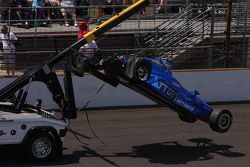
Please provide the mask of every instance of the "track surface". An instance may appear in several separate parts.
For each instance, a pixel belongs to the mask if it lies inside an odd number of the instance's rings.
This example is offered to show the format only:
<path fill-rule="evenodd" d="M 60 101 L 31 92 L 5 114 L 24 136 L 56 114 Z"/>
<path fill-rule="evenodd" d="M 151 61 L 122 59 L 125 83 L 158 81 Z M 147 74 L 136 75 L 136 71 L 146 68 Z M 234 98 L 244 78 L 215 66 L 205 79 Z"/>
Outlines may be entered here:
<path fill-rule="evenodd" d="M 234 116 L 233 126 L 229 132 L 221 134 L 212 131 L 206 123 L 200 121 L 190 124 L 180 121 L 176 113 L 167 108 L 151 108 L 121 109 L 89 111 L 89 116 L 91 124 L 95 132 L 104 143 L 104 145 L 92 135 L 87 123 L 85 113 L 81 112 L 77 120 L 72 121 L 71 128 L 81 133 L 85 136 L 78 136 L 81 142 L 76 139 L 72 133 L 68 133 L 64 143 L 63 157 L 59 160 L 51 162 L 34 163 L 26 161 L 22 151 L 14 148 L 0 148 L 0 167 L 11 166 L 67 166 L 104 167 L 145 167 L 178 166 L 201 167 L 213 167 L 217 166 L 222 167 L 249 167 L 250 161 L 250 104 L 239 104 L 237 105 L 213 106 L 217 108 L 223 107 L 231 110 Z"/>

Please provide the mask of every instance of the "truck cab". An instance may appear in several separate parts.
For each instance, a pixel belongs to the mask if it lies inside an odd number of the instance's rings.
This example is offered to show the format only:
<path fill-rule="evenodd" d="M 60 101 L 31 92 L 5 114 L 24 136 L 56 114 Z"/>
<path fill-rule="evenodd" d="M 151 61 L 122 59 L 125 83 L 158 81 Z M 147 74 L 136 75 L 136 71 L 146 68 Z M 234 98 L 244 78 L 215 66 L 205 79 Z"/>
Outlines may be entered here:
<path fill-rule="evenodd" d="M 62 143 L 67 132 L 67 123 L 64 119 L 57 118 L 55 113 L 30 106 L 27 106 L 20 111 L 16 112 L 12 109 L 13 103 L 9 102 L 0 102 L 0 145 L 19 145 L 24 151 L 27 157 L 32 160 L 39 161 L 48 160 L 56 157 L 62 154 Z"/>

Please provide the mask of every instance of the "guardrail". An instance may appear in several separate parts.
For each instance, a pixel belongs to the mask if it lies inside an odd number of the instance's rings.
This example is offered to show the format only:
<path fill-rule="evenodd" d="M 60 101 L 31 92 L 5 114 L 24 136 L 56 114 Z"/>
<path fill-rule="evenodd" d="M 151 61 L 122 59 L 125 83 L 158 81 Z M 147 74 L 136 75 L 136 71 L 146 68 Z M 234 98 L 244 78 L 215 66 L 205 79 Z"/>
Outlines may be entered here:
<path fill-rule="evenodd" d="M 13 32 L 20 33 L 31 32 L 24 29 L 31 29 L 35 34 L 39 34 L 42 30 L 35 29 L 38 27 L 55 26 L 53 31 L 62 31 L 60 30 L 69 31 L 78 31 L 74 26 L 74 21 L 78 21 L 87 20 L 92 24 L 99 24 L 103 21 L 107 19 L 118 12 L 127 7 L 126 5 L 104 5 L 100 6 L 94 5 L 96 6 L 87 6 L 65 7 L 21 7 L 23 8 L 17 7 L 0 7 L 0 21 L 4 22 L 13 27 Z M 173 12 L 178 12 L 182 10 L 183 4 L 171 4 L 167 6 L 168 11 L 159 13 L 157 4 L 152 4 L 136 15 L 128 19 L 128 20 L 155 19 L 166 18 L 173 14 Z M 65 27 L 65 19 L 62 13 L 65 9 L 67 14 L 67 21 L 70 25 Z M 171 10 L 171 8 L 178 8 L 178 11 L 175 10 Z M 62 24 L 62 27 L 57 26 Z M 129 29 L 129 26 L 126 28 Z"/>
<path fill-rule="evenodd" d="M 71 23 L 69 27 L 64 27 L 64 18 L 61 12 L 62 7 L 45 7 L 41 8 L 23 7 L 22 8 L 16 7 L 0 7 L 0 22 L 10 25 L 12 31 L 18 34 L 26 34 L 28 35 L 32 33 L 33 36 L 37 36 L 39 33 L 52 32 L 76 32 L 78 29 L 74 27 L 74 19 L 71 18 L 70 14 L 67 15 L 68 19 L 66 20 Z M 141 32 L 145 29 L 144 24 L 148 24 L 148 31 L 154 30 L 164 24 L 165 20 L 170 18 L 177 13 L 182 14 L 184 8 L 184 4 L 166 4 L 167 12 L 158 13 L 158 8 L 156 4 L 146 7 L 143 12 L 137 14 L 125 21 L 126 27 L 122 29 L 116 28 L 112 29 L 111 32 L 114 31 L 118 32 L 127 31 L 132 31 L 136 30 Z M 109 6 L 106 5 L 102 6 L 88 6 L 67 7 L 62 8 L 76 11 L 76 21 L 88 20 L 90 23 L 90 28 L 91 28 L 102 21 L 106 20 L 117 12 L 127 7 L 123 5 L 115 5 Z M 224 31 L 226 22 L 227 14 L 227 5 L 219 4 L 209 5 L 209 4 L 204 7 L 195 7 L 195 9 L 193 5 L 192 13 L 189 18 L 190 19 L 200 14 L 204 11 L 210 9 L 210 18 L 214 20 L 214 33 L 220 33 Z M 249 18 L 249 4 L 244 4 L 238 5 L 235 3 L 232 10 L 232 31 L 243 31 L 247 29 L 250 25 Z M 100 12 L 100 8 L 103 9 L 108 9 L 112 12 Z M 41 15 L 40 9 L 43 11 Z M 211 13 L 213 9 L 213 14 Z"/>

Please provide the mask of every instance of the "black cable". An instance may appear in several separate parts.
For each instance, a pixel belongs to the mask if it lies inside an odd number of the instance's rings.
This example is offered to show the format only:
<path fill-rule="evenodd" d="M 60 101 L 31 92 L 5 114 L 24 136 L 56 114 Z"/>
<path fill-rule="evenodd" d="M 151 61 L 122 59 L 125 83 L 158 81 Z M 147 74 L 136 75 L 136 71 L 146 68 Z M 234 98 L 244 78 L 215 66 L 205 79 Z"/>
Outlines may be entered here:
<path fill-rule="evenodd" d="M 92 127 L 90 123 L 90 122 L 87 110 L 86 108 L 89 104 L 96 96 L 101 90 L 104 86 L 105 84 L 104 82 L 102 85 L 98 90 L 94 96 L 88 100 L 84 106 L 85 107 L 83 107 L 78 110 L 84 110 L 86 115 L 87 121 L 90 129 L 93 135 L 103 144 L 105 143 L 97 136 Z"/>
<path fill-rule="evenodd" d="M 94 96 L 88 100 L 86 104 L 85 103 L 84 107 L 80 108 L 79 111 L 82 110 L 84 110 L 86 115 L 87 121 L 90 129 L 93 135 L 103 144 L 105 143 L 97 136 L 92 127 L 90 123 L 90 122 L 87 111 L 86 107 L 88 106 L 88 105 L 101 90 L 104 87 L 105 83 L 103 83 L 101 87 L 98 90 Z M 89 145 L 89 144 L 82 142 L 78 136 L 84 137 L 90 139 L 90 138 L 79 133 L 75 131 L 71 128 L 70 124 L 68 125 L 69 129 L 68 131 L 72 133 L 77 140 L 81 143 L 85 145 Z"/>
<path fill-rule="evenodd" d="M 72 129 L 70 125 L 69 126 L 68 125 L 69 129 L 68 131 L 72 133 L 77 140 L 81 143 L 85 145 L 89 145 L 89 144 L 82 142 L 80 139 L 77 135 L 80 135 L 78 134 L 73 130 Z"/>

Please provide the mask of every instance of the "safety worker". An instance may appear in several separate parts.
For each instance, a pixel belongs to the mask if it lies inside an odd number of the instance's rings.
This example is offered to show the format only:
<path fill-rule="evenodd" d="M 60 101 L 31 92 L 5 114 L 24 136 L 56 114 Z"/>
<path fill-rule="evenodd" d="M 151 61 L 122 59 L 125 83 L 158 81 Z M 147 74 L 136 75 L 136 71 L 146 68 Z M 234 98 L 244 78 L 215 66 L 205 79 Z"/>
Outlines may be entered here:
<path fill-rule="evenodd" d="M 93 40 L 80 47 L 78 54 L 78 62 L 79 62 L 78 66 L 80 70 L 84 71 L 89 65 L 90 64 L 94 65 L 95 64 L 97 59 L 96 54 L 97 56 L 97 52 L 99 52 L 99 48 L 96 43 L 95 40 Z M 79 23 L 78 40 L 80 40 L 85 37 L 83 36 L 88 33 L 88 26 L 87 22 L 83 21 Z"/>

